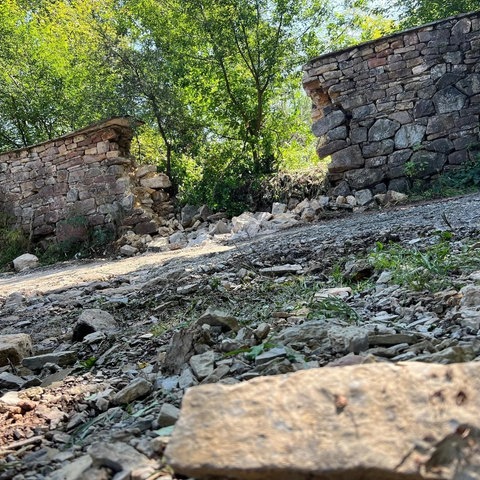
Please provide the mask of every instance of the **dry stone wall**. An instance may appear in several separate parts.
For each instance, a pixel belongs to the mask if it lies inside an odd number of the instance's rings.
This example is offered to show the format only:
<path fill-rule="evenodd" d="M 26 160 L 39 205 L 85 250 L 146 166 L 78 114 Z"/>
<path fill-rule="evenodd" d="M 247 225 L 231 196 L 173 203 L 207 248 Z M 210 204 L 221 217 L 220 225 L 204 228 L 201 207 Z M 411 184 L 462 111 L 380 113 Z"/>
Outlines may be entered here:
<path fill-rule="evenodd" d="M 133 131 L 131 118 L 120 117 L 96 124 L 76 132 L 30 147 L 0 154 L 0 212 L 12 218 L 17 225 L 35 241 L 46 238 L 62 241 L 84 237 L 92 228 L 103 229 L 118 233 L 125 229 L 131 229 L 140 234 L 156 233 L 164 217 L 170 214 L 173 208 L 169 201 L 169 194 L 164 190 L 171 186 L 169 178 L 162 174 L 157 174 L 155 166 L 143 166 L 137 169 L 129 152 Z"/>
<path fill-rule="evenodd" d="M 428 179 L 434 177 L 444 170 L 455 168 L 476 156 L 479 150 L 480 96 L 480 10 L 423 26 L 313 59 L 305 66 L 304 87 L 313 102 L 313 132 L 318 138 L 317 153 L 322 158 L 331 155 L 328 175 L 334 194 L 345 195 L 368 188 L 374 193 L 382 193 L 388 190 L 407 191 L 414 177 Z"/>

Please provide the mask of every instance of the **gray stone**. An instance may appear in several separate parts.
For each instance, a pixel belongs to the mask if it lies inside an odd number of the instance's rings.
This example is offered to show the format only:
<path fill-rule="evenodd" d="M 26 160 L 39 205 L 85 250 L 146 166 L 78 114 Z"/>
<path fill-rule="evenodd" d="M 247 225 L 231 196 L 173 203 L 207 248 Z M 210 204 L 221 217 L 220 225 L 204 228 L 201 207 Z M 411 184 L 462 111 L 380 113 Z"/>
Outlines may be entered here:
<path fill-rule="evenodd" d="M 389 183 L 389 190 L 400 192 L 408 192 L 410 188 L 410 184 L 409 180 L 405 177 L 400 177 L 402 178 L 398 178 L 392 179 Z"/>
<path fill-rule="evenodd" d="M 72 365 L 76 362 L 77 358 L 77 353 L 74 351 L 62 351 L 53 353 L 23 358 L 22 363 L 23 366 L 33 371 L 41 370 L 47 363 L 52 363 L 57 365 L 61 367 Z"/>
<path fill-rule="evenodd" d="M 167 175 L 163 174 L 157 174 L 153 176 L 144 177 L 140 179 L 140 184 L 141 186 L 153 189 L 166 189 L 171 187 L 171 182 Z"/>
<path fill-rule="evenodd" d="M 119 251 L 122 256 L 126 256 L 128 257 L 136 255 L 139 251 L 138 248 L 132 246 L 127 244 L 120 247 Z"/>
<path fill-rule="evenodd" d="M 332 196 L 336 197 L 340 196 L 344 196 L 345 197 L 349 195 L 350 195 L 351 191 L 350 187 L 347 182 L 343 180 L 332 190 Z"/>
<path fill-rule="evenodd" d="M 462 74 L 450 72 L 448 72 L 443 75 L 437 80 L 435 85 L 437 89 L 437 90 L 441 90 L 449 86 L 453 85 L 463 79 L 464 77 Z"/>
<path fill-rule="evenodd" d="M 461 36 L 466 34 L 470 32 L 472 27 L 472 23 L 470 19 L 466 18 L 461 18 L 463 19 L 458 20 L 454 26 L 452 27 L 451 32 L 452 36 L 459 35 Z"/>
<path fill-rule="evenodd" d="M 225 222 L 227 221 L 220 219 L 217 223 L 213 225 L 209 231 L 210 235 L 220 235 L 227 234 L 231 232 L 231 227 Z"/>
<path fill-rule="evenodd" d="M 191 227 L 193 224 L 197 215 L 199 215 L 198 207 L 190 205 L 186 205 L 182 208 L 181 213 L 181 223 L 184 228 Z"/>
<path fill-rule="evenodd" d="M 94 442 L 87 449 L 87 453 L 92 457 L 94 467 L 107 467 L 111 469 L 116 473 L 115 478 L 130 479 L 133 471 L 142 468 L 147 468 L 150 472 L 151 476 L 154 472 L 155 463 L 147 457 L 131 446 L 122 442 Z M 122 472 L 122 477 L 119 476 L 119 472 Z M 148 478 L 148 474 L 142 478 Z"/>
<path fill-rule="evenodd" d="M 296 274 L 302 271 L 302 266 L 298 264 L 286 264 L 282 265 L 276 265 L 272 267 L 268 267 L 260 269 L 260 273 L 267 274 L 275 275 Z"/>
<path fill-rule="evenodd" d="M 328 141 L 339 140 L 345 140 L 347 137 L 347 127 L 344 126 L 340 126 L 328 131 L 325 135 L 327 137 Z"/>
<path fill-rule="evenodd" d="M 13 261 L 13 265 L 16 272 L 21 272 L 29 269 L 39 267 L 39 261 L 38 257 L 32 254 L 27 253 L 17 257 Z"/>
<path fill-rule="evenodd" d="M 186 246 L 188 242 L 188 239 L 186 235 L 183 231 L 179 231 L 169 236 L 169 243 L 172 248 L 182 248 Z"/>
<path fill-rule="evenodd" d="M 460 301 L 462 307 L 480 307 L 480 287 L 475 285 L 465 285 L 460 291 L 461 296 L 462 294 L 461 303 Z"/>
<path fill-rule="evenodd" d="M 426 177 L 441 171 L 446 162 L 446 155 L 435 152 L 421 151 L 413 153 L 413 154 L 410 160 L 414 166 L 415 171 L 414 176 L 417 177 Z"/>
<path fill-rule="evenodd" d="M 337 353 L 344 353 L 348 352 L 355 353 L 359 353 L 368 349 L 369 345 L 369 340 L 368 331 L 365 327 L 349 326 L 338 326 L 329 328 L 327 334 L 332 350 Z"/>
<path fill-rule="evenodd" d="M 394 190 L 388 190 L 386 197 L 387 202 L 395 204 L 404 202 L 408 200 L 408 195 Z"/>
<path fill-rule="evenodd" d="M 214 370 L 214 364 L 215 354 L 211 349 L 202 354 L 191 356 L 189 363 L 192 370 L 197 379 L 202 380 L 212 374 Z"/>
<path fill-rule="evenodd" d="M 26 380 L 16 375 L 12 374 L 8 372 L 0 372 L 0 389 L 15 390 L 19 390 L 23 387 L 26 382 Z"/>
<path fill-rule="evenodd" d="M 371 186 L 384 180 L 385 176 L 384 171 L 380 168 L 372 168 L 368 169 L 361 169 L 351 170 L 345 173 L 345 177 L 348 182 L 353 189 L 363 189 Z"/>
<path fill-rule="evenodd" d="M 141 178 L 145 176 L 149 173 L 156 173 L 157 169 L 158 168 L 154 165 L 142 165 L 135 171 L 135 175 L 137 178 Z"/>
<path fill-rule="evenodd" d="M 327 337 L 327 332 L 328 324 L 323 320 L 311 320 L 298 325 L 286 328 L 272 337 L 272 341 L 285 345 L 300 344 L 305 345 L 312 349 L 324 345 Z"/>
<path fill-rule="evenodd" d="M 419 339 L 417 335 L 407 334 L 373 334 L 369 335 L 369 341 L 371 345 L 384 346 L 389 346 L 406 343 L 410 345 L 417 343 Z"/>
<path fill-rule="evenodd" d="M 431 142 L 427 145 L 427 149 L 433 151 L 446 154 L 451 153 L 454 149 L 455 148 L 453 144 L 449 139 L 445 138 L 440 138 Z"/>
<path fill-rule="evenodd" d="M 480 362 L 446 365 L 407 362 L 398 364 L 381 363 L 307 370 L 285 375 L 258 378 L 232 386 L 206 385 L 190 389 L 184 397 L 180 417 L 165 453 L 167 461 L 178 473 L 197 478 L 226 478 L 252 480 L 321 480 L 333 478 L 398 480 L 402 478 L 435 478 L 430 474 L 419 474 L 419 461 L 433 469 L 442 468 L 441 479 L 474 478 L 468 473 L 480 471 L 480 457 L 477 453 L 470 455 L 470 442 L 477 443 L 479 399 L 473 392 L 480 391 Z M 460 463 L 459 457 L 469 459 Z"/>
<path fill-rule="evenodd" d="M 365 189 L 363 190 L 357 191 L 355 194 L 355 199 L 358 204 L 362 206 L 366 205 L 373 201 L 373 197 L 372 193 L 369 189 Z"/>
<path fill-rule="evenodd" d="M 128 385 L 115 394 L 113 398 L 113 402 L 118 405 L 131 403 L 139 398 L 144 396 L 149 393 L 152 389 L 152 384 L 142 377 L 137 377 Z"/>
<path fill-rule="evenodd" d="M 361 168 L 364 164 L 364 159 L 361 151 L 359 145 L 353 145 L 342 150 L 338 152 L 332 153 L 332 162 L 328 165 L 328 169 L 330 173 L 339 173 L 347 171 L 353 168 Z"/>
<path fill-rule="evenodd" d="M 418 124 L 410 124 L 408 125 L 404 125 L 399 129 L 395 135 L 395 145 L 396 149 L 402 149 L 415 146 L 420 145 L 422 141 L 426 131 L 426 126 Z"/>
<path fill-rule="evenodd" d="M 24 357 L 29 356 L 33 353 L 32 343 L 30 335 L 23 334 L 14 334 L 0 335 L 0 366 L 5 366 L 10 364 L 19 365 Z"/>
<path fill-rule="evenodd" d="M 464 107 L 467 97 L 462 93 L 454 86 L 449 86 L 442 90 L 441 90 L 434 95 L 433 100 L 437 113 L 442 114 L 461 110 Z"/>
<path fill-rule="evenodd" d="M 340 110 L 336 110 L 315 122 L 312 127 L 312 131 L 315 136 L 319 137 L 323 135 L 333 128 L 337 127 L 342 124 L 345 120 L 345 114 Z"/>
<path fill-rule="evenodd" d="M 230 367 L 227 365 L 224 364 L 217 366 L 211 374 L 202 381 L 202 384 L 212 383 L 216 383 L 218 382 L 223 378 L 230 372 Z"/>
<path fill-rule="evenodd" d="M 472 96 L 480 93 L 480 73 L 472 73 L 465 78 L 460 81 L 456 83 L 456 87 L 463 93 L 469 96 Z"/>
<path fill-rule="evenodd" d="M 393 152 L 394 148 L 394 141 L 390 139 L 371 143 L 366 143 L 362 148 L 362 152 L 365 158 L 376 157 L 376 156 L 387 155 Z"/>
<path fill-rule="evenodd" d="M 159 415 L 157 420 L 159 427 L 165 427 L 174 425 L 177 421 L 179 417 L 180 413 L 180 409 L 173 405 L 168 403 L 164 403 L 161 407 Z"/>
<path fill-rule="evenodd" d="M 87 454 L 77 458 L 63 466 L 63 467 L 52 472 L 48 476 L 49 480 L 82 480 L 86 477 L 83 476 L 85 471 L 89 469 L 92 465 L 92 460 L 91 456 Z"/>
<path fill-rule="evenodd" d="M 198 325 L 202 325 L 207 324 L 211 326 L 217 326 L 221 327 L 226 330 L 238 331 L 240 327 L 237 319 L 233 316 L 221 310 L 212 308 L 208 308 L 206 312 L 195 322 Z"/>
<path fill-rule="evenodd" d="M 269 362 L 275 359 L 281 358 L 285 358 L 287 355 L 287 350 L 283 347 L 275 347 L 262 353 L 255 357 L 255 364 L 258 366 Z"/>
<path fill-rule="evenodd" d="M 272 205 L 271 213 L 274 215 L 285 213 L 287 210 L 287 205 L 283 203 L 275 202 Z"/>
<path fill-rule="evenodd" d="M 347 147 L 348 145 L 347 141 L 343 140 L 337 140 L 329 141 L 326 137 L 322 137 L 319 142 L 316 149 L 318 157 L 323 158 L 341 150 Z"/>
<path fill-rule="evenodd" d="M 352 109 L 352 118 L 355 119 L 362 119 L 369 116 L 373 115 L 378 112 L 374 104 L 368 104 L 370 105 L 366 105 L 358 107 Z"/>
<path fill-rule="evenodd" d="M 180 329 L 182 330 L 175 331 L 170 341 L 167 352 L 163 368 L 167 373 L 176 374 L 180 373 L 185 365 L 193 354 L 193 345 L 195 337 L 193 330 L 189 329 Z"/>
<path fill-rule="evenodd" d="M 179 388 L 184 389 L 188 388 L 198 383 L 193 374 L 190 368 L 186 367 L 182 370 L 182 371 L 178 381 Z"/>
<path fill-rule="evenodd" d="M 435 107 L 432 101 L 430 100 L 419 100 L 416 104 L 414 108 L 414 117 L 416 118 L 420 118 L 433 115 L 435 112 Z"/>
<path fill-rule="evenodd" d="M 388 271 L 383 271 L 380 275 L 376 282 L 378 284 L 385 284 L 390 283 L 393 277 L 393 276 L 392 272 Z"/>
<path fill-rule="evenodd" d="M 82 312 L 77 321 L 74 327 L 72 339 L 75 342 L 82 341 L 85 336 L 91 333 L 99 331 L 104 332 L 113 332 L 118 326 L 118 325 L 113 316 L 109 313 L 100 309 L 87 309 Z"/>
<path fill-rule="evenodd" d="M 211 209 L 207 206 L 209 205 L 202 205 L 198 210 L 198 214 L 203 221 L 208 221 L 209 217 L 211 217 L 212 213 Z"/>
<path fill-rule="evenodd" d="M 370 129 L 368 133 L 368 137 L 369 141 L 379 141 L 384 140 L 388 138 L 392 138 L 401 126 L 399 122 L 387 119 L 378 119 L 373 125 Z"/>

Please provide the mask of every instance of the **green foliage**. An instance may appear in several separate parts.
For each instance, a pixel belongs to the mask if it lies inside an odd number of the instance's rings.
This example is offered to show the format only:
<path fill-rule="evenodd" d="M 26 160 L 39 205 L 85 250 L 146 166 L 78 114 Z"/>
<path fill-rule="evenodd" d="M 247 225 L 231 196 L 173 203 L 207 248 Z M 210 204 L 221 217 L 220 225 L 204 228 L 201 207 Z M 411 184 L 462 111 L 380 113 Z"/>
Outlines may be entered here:
<path fill-rule="evenodd" d="M 82 216 L 73 216 L 64 221 L 74 227 L 79 227 L 85 230 L 85 238 L 79 237 L 66 240 L 50 244 L 43 248 L 39 246 L 35 252 L 42 264 L 50 264 L 74 258 L 86 258 L 104 254 L 110 249 L 115 236 L 113 230 L 100 227 L 90 227 L 86 218 Z"/>
<path fill-rule="evenodd" d="M 451 285 L 450 274 L 461 271 L 468 271 L 478 267 L 480 260 L 476 255 L 472 255 L 468 246 L 458 251 L 454 244 L 451 232 L 440 233 L 434 244 L 421 248 L 410 246 L 406 247 L 399 244 L 391 244 L 387 245 L 377 242 L 375 249 L 369 254 L 369 260 L 376 271 L 381 272 L 386 270 L 392 273 L 392 281 L 396 284 L 408 287 L 414 290 L 421 290 L 438 291 Z"/>
<path fill-rule="evenodd" d="M 97 358 L 95 357 L 89 357 L 89 358 L 85 360 L 80 362 L 80 366 L 84 369 L 87 370 L 91 370 L 95 365 L 97 361 Z"/>
<path fill-rule="evenodd" d="M 440 0 L 406 0 L 398 1 L 394 3 L 400 12 L 400 16 L 402 20 L 401 27 L 404 28 L 416 26 L 445 18 L 462 13 L 478 10 L 480 6 L 478 0 L 452 0 L 447 2 Z"/>
<path fill-rule="evenodd" d="M 404 172 L 407 177 L 414 178 L 422 174 L 422 173 L 428 165 L 428 161 L 420 159 L 418 161 L 414 162 L 410 160 L 405 163 L 403 168 Z"/>
<path fill-rule="evenodd" d="M 339 297 L 329 296 L 327 297 L 315 302 L 311 306 L 312 310 L 307 318 L 318 318 L 319 315 L 327 318 L 338 318 L 346 321 L 349 323 L 353 323 L 358 324 L 363 319 L 357 312 L 342 299 Z"/>
<path fill-rule="evenodd" d="M 444 171 L 437 177 L 427 182 L 420 179 L 415 179 L 413 183 L 412 191 L 411 191 L 413 198 L 425 199 L 446 197 L 470 193 L 478 191 L 480 187 L 480 155 L 477 158 L 467 162 L 457 168 Z M 415 172 L 411 172 L 411 176 L 415 177 Z"/>
<path fill-rule="evenodd" d="M 246 351 L 244 355 L 246 359 L 251 360 L 255 360 L 256 357 L 265 352 L 275 347 L 275 344 L 267 341 L 259 345 L 254 346 L 250 348 Z"/>
<path fill-rule="evenodd" d="M 74 3 L 64 0 L 53 2 L 43 0 L 33 3 L 20 0 L 6 0 L 0 3 L 0 149 L 18 148 L 54 137 L 116 113 L 115 88 L 112 76 L 108 74 L 108 67 L 98 49 L 98 37 L 91 25 L 91 10 L 94 5 L 99 12 L 113 3 L 108 1 L 101 6 L 96 0 L 78 0 Z"/>
<path fill-rule="evenodd" d="M 0 214 L 0 243 L 2 246 L 0 249 L 0 271 L 9 268 L 11 262 L 17 257 L 27 252 L 29 247 L 29 241 L 27 236 L 19 229 L 12 226 L 11 220 L 6 214 Z"/>

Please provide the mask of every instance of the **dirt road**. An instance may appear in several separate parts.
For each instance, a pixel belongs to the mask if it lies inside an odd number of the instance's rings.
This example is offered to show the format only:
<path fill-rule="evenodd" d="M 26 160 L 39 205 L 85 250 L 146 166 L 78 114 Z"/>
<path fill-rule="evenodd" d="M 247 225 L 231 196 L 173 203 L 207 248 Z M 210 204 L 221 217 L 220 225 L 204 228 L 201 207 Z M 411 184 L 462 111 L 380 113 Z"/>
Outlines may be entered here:
<path fill-rule="evenodd" d="M 218 261 L 222 261 L 246 246 L 258 252 L 283 253 L 299 244 L 304 248 L 310 244 L 313 248 L 320 241 L 341 242 L 377 232 L 394 231 L 413 236 L 418 235 L 421 230 L 427 228 L 447 229 L 480 228 L 480 193 L 455 198 L 418 204 L 409 204 L 389 209 L 369 211 L 363 213 L 349 214 L 343 217 L 301 226 L 252 239 L 247 242 L 222 244 L 211 242 L 204 246 L 159 253 L 147 253 L 133 257 L 114 260 L 105 260 L 66 262 L 50 267 L 44 267 L 31 272 L 0 275 L 0 297 L 4 297 L 15 291 L 31 294 L 36 292 L 43 293 L 60 289 L 66 289 L 95 281 L 103 281 L 128 274 L 132 283 L 142 283 L 146 271 L 155 267 L 175 268 L 179 265 L 204 261 L 205 257 L 218 257 Z"/>

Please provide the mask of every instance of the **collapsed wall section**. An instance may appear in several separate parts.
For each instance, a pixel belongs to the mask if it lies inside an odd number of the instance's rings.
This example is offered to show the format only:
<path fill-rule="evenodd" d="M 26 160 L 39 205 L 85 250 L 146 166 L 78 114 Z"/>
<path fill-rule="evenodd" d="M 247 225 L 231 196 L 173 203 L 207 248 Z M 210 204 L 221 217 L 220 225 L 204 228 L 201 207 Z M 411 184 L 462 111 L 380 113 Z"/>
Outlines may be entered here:
<path fill-rule="evenodd" d="M 138 233 L 156 233 L 161 222 L 161 216 L 169 214 L 172 210 L 166 188 L 170 187 L 170 181 L 164 174 L 157 175 L 155 167 L 145 166 L 136 169 L 129 151 L 135 123 L 130 118 L 120 117 L 93 125 L 70 134 L 34 146 L 0 154 L 0 213 L 5 214 L 35 242 L 45 238 L 57 241 L 66 241 L 83 236 L 92 228 L 109 230 L 115 234 L 121 233 L 122 227 L 134 230 Z"/>
<path fill-rule="evenodd" d="M 476 156 L 479 150 L 480 100 L 480 10 L 426 25 L 313 59 L 304 68 L 304 89 L 313 101 L 313 132 L 318 138 L 317 153 L 322 158 L 332 156 L 328 169 L 328 177 L 333 187 L 333 193 L 341 195 L 368 188 L 374 193 L 381 193 L 387 190 L 407 191 L 413 178 L 429 179 L 448 169 L 456 168 Z"/>

